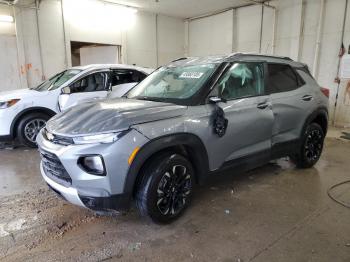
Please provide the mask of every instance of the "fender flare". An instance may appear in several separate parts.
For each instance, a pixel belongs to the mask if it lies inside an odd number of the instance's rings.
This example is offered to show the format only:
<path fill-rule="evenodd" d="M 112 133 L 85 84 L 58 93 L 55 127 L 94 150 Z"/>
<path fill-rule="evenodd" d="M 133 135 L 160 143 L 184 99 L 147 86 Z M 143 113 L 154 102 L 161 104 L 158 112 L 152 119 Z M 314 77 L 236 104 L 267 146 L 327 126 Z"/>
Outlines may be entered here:
<path fill-rule="evenodd" d="M 302 136 L 305 131 L 307 126 L 314 121 L 317 117 L 322 116 L 326 119 L 327 123 L 325 135 L 326 135 L 328 127 L 328 109 L 325 107 L 319 107 L 311 113 L 307 118 L 305 122 L 301 131 L 300 137 L 302 137 Z"/>
<path fill-rule="evenodd" d="M 147 161 L 158 152 L 164 151 L 168 149 L 173 147 L 180 146 L 184 147 L 188 153 L 186 157 L 188 157 L 194 168 L 196 173 L 196 181 L 201 182 L 209 172 L 209 167 L 208 156 L 207 151 L 203 143 L 199 137 L 193 134 L 187 133 L 178 133 L 159 137 L 148 142 L 140 149 L 132 163 L 128 171 L 124 185 L 124 192 L 131 194 L 133 194 L 135 185 L 140 174 L 139 173 L 142 168 Z"/>
<path fill-rule="evenodd" d="M 15 128 L 17 124 L 19 119 L 25 115 L 31 113 L 38 113 L 42 112 L 52 117 L 57 114 L 56 112 L 51 109 L 44 107 L 29 107 L 19 112 L 13 120 L 10 127 L 10 133 L 12 138 L 16 137 L 15 136 Z"/>

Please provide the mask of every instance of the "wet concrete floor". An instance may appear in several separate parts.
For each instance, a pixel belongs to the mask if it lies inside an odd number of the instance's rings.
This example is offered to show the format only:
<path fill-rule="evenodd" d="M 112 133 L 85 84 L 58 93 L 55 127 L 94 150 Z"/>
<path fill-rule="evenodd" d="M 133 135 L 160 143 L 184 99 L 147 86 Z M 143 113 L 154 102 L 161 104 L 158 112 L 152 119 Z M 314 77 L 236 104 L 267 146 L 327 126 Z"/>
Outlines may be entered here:
<path fill-rule="evenodd" d="M 21 148 L 10 150 L 0 150 L 0 261 L 7 261 L 242 261 L 350 261 L 350 210 L 332 201 L 327 195 L 327 190 L 331 185 L 350 179 L 350 142 L 331 137 L 326 140 L 325 149 L 321 159 L 314 168 L 303 170 L 296 169 L 287 159 L 282 159 L 245 174 L 235 175 L 233 170 L 220 175 L 204 186 L 197 188 L 192 205 L 181 219 L 170 225 L 164 226 L 156 225 L 140 217 L 135 209 L 126 214 L 101 218 L 88 210 L 71 205 L 58 198 L 48 190 L 39 173 L 38 162 L 39 156 L 36 150 Z M 350 204 L 350 185 L 346 184 L 334 191 L 335 195 Z"/>

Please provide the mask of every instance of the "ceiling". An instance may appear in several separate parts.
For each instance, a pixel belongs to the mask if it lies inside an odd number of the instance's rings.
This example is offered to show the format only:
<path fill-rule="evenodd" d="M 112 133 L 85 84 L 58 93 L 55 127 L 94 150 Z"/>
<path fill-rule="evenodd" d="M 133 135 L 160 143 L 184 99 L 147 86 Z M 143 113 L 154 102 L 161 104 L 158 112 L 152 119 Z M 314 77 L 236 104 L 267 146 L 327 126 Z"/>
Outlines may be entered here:
<path fill-rule="evenodd" d="M 264 2 L 264 0 L 103 0 L 107 2 L 112 2 L 138 8 L 145 11 L 167 15 L 176 17 L 185 18 L 190 18 L 206 14 L 212 12 L 218 11 L 233 7 L 237 7 L 246 5 L 251 4 L 255 2 Z"/>

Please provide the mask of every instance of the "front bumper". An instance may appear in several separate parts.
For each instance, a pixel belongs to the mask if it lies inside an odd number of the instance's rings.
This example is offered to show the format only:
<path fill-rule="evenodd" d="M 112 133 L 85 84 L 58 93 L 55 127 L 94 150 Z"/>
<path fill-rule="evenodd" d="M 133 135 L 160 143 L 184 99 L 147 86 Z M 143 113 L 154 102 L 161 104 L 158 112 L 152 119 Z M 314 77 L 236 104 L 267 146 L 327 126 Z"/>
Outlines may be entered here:
<path fill-rule="evenodd" d="M 13 136 L 11 132 L 11 127 L 12 123 L 16 116 L 16 112 L 14 111 L 12 107 L 10 108 L 4 109 L 0 109 L 0 137 L 1 141 L 10 140 Z"/>
<path fill-rule="evenodd" d="M 128 208 L 132 197 L 132 192 L 126 192 L 124 188 L 127 174 L 129 169 L 128 158 L 135 147 L 140 147 L 148 141 L 143 135 L 131 129 L 131 131 L 114 143 L 106 144 L 64 145 L 55 144 L 45 139 L 41 133 L 37 136 L 37 141 L 40 151 L 44 154 L 53 155 L 57 158 L 53 160 L 60 165 L 52 168 L 64 169 L 68 174 L 70 179 L 65 181 L 61 180 L 50 173 L 46 174 L 48 167 L 43 165 L 44 157 L 41 163 L 41 174 L 48 185 L 57 193 L 70 203 L 95 210 L 124 210 Z M 105 163 L 106 172 L 106 176 L 99 176 L 90 174 L 83 170 L 79 165 L 77 160 L 82 156 L 93 155 L 95 154 L 101 155 Z"/>
<path fill-rule="evenodd" d="M 71 203 L 80 206 L 85 207 L 85 206 L 81 200 L 76 189 L 71 187 L 67 187 L 63 186 L 51 179 L 47 177 L 43 169 L 43 166 L 41 162 L 40 164 L 40 169 L 42 176 L 51 189 L 61 196 L 66 200 Z"/>
<path fill-rule="evenodd" d="M 107 197 L 101 197 L 87 196 L 79 195 L 78 190 L 74 188 L 70 187 L 65 187 L 51 179 L 46 176 L 42 166 L 42 164 L 40 164 L 41 173 L 45 181 L 48 185 L 50 189 L 54 191 L 57 195 L 61 197 L 65 200 L 75 205 L 91 209 L 91 210 L 100 211 L 116 210 L 123 211 L 128 209 L 130 205 L 131 197 L 129 194 L 124 194 L 114 195 Z"/>

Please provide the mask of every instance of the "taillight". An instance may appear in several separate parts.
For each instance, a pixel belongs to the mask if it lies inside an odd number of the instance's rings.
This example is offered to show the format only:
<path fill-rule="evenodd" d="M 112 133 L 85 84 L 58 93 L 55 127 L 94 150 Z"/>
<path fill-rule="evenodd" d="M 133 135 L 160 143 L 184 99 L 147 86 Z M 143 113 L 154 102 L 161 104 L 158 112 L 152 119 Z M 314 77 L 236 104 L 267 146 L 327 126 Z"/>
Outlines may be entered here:
<path fill-rule="evenodd" d="M 321 87 L 321 91 L 328 99 L 329 97 L 330 92 L 328 88 L 325 88 Z"/>

